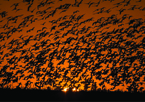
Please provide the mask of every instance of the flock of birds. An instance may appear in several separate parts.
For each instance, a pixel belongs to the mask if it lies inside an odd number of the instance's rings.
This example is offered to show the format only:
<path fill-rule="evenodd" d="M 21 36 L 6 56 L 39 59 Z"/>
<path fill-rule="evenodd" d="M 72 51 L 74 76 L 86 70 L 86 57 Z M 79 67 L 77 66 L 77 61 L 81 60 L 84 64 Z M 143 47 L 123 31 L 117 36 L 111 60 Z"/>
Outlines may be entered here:
<path fill-rule="evenodd" d="M 145 74 L 143 69 L 138 74 L 137 72 L 140 68 L 144 66 L 145 57 L 143 51 L 137 51 L 142 48 L 145 49 L 145 36 L 144 38 L 145 30 L 145 22 L 144 18 L 133 18 L 133 15 L 127 14 L 122 14 L 127 10 L 123 7 L 128 7 L 133 0 L 117 0 L 118 1 L 112 8 L 106 9 L 106 7 L 100 7 L 100 4 L 107 2 L 113 3 L 115 0 L 99 0 L 93 2 L 91 1 L 85 4 L 83 0 L 74 0 L 74 3 L 66 3 L 55 8 L 51 7 L 41 10 L 42 7 L 45 7 L 50 5 L 54 5 L 57 1 L 46 0 L 39 3 L 36 8 L 32 9 L 33 3 L 36 1 L 32 0 L 23 0 L 23 3 L 27 3 L 28 7 L 26 12 L 31 12 L 32 15 L 25 16 L 21 14 L 14 17 L 12 16 L 8 17 L 9 12 L 0 10 L 0 23 L 3 23 L 6 19 L 7 23 L 0 26 L 3 31 L 0 32 L 0 42 L 5 42 L 0 44 L 0 78 L 2 79 L 0 83 L 1 87 L 6 85 L 13 81 L 13 83 L 18 82 L 21 78 L 28 81 L 24 84 L 26 89 L 31 83 L 35 83 L 35 87 L 41 88 L 48 84 L 54 87 L 59 87 L 64 80 L 69 81 L 74 85 L 80 82 L 85 83 L 85 91 L 92 82 L 96 88 L 96 84 L 92 78 L 94 75 L 97 80 L 104 80 L 99 84 L 104 90 L 105 86 L 104 81 L 110 84 L 114 87 L 109 90 L 114 90 L 118 86 L 124 81 L 131 84 L 128 88 L 128 91 L 134 90 L 140 90 L 145 89 L 142 87 L 139 89 L 138 81 L 142 86 L 143 82 L 140 82 L 140 78 Z M 79 14 L 79 7 L 82 5 L 88 5 L 88 8 L 94 7 L 98 8 L 93 11 L 94 16 L 89 18 L 85 19 L 86 14 Z M 22 30 L 40 20 L 43 21 L 41 29 L 37 29 L 35 26 L 31 28 L 26 30 L 26 37 L 23 35 L 24 31 Z M 113 14 L 110 16 L 95 18 L 95 15 L 100 15 L 103 13 L 111 13 L 112 9 L 118 8 L 123 5 L 124 6 L 119 9 L 117 14 Z M 134 67 L 135 75 L 128 71 L 137 58 L 140 62 L 140 67 Z M 21 2 L 10 5 L 9 10 L 18 12 L 22 10 L 18 7 Z M 132 5 L 128 10 L 133 10 L 137 9 L 141 11 L 145 11 L 145 7 L 140 6 L 136 5 Z M 57 66 L 64 64 L 67 59 L 69 63 L 69 70 Z M 64 13 L 64 16 L 58 17 L 52 20 L 48 20 L 61 10 L 60 14 Z M 71 15 L 67 15 L 66 11 L 67 12 L 71 6 L 76 8 Z M 13 34 L 17 33 L 17 32 L 21 35 L 17 38 L 14 38 L 10 41 L 9 40 Z M 32 45 L 27 49 L 23 48 L 29 45 L 31 41 L 36 41 L 36 43 Z M 55 58 L 60 61 L 55 68 L 53 60 Z M 75 67 L 76 67 L 71 73 L 72 78 L 67 76 L 70 70 Z M 9 26 L 9 22 L 18 24 L 17 27 Z M 88 70 L 92 72 L 90 78 L 87 77 L 86 74 Z M 37 79 L 37 82 L 32 82 L 28 79 L 33 79 L 35 75 Z M 63 80 L 59 81 L 59 84 L 56 84 L 56 79 L 63 77 Z M 102 69 L 102 63 L 107 64 L 107 69 Z M 118 28 L 114 28 L 113 30 L 110 30 L 112 25 L 117 25 Z M 24 59 L 24 66 L 17 64 Z M 112 76 L 114 81 L 111 84 L 109 76 Z M 118 48 L 118 52 L 113 52 L 111 49 Z M 16 22 L 23 17 L 23 20 L 19 24 Z M 133 40 L 139 40 L 137 39 L 142 39 L 139 44 Z M 133 76 L 134 81 L 130 83 L 130 77 Z M 85 48 L 79 43 L 88 44 Z M 41 67 L 48 62 L 46 69 Z M 132 63 L 127 66 L 125 65 L 126 61 Z M 107 50 L 108 52 L 106 54 L 102 54 L 102 52 Z M 69 57 L 66 57 L 66 53 L 71 53 Z M 112 63 L 112 67 L 110 69 L 108 63 Z M 28 70 L 28 76 L 23 73 Z M 21 53 L 18 58 L 15 54 L 19 53 Z M 124 70 L 120 77 L 117 75 Z M 50 22 L 51 27 L 45 25 Z M 83 73 L 81 78 L 79 77 L 79 73 Z M 86 80 L 81 82 L 81 81 L 83 76 Z M 79 78 L 79 80 L 75 82 L 74 78 Z M 57 3 L 65 1 L 63 0 L 58 0 Z M 75 35 L 68 38 L 69 34 Z M 78 51 L 82 52 L 79 56 L 77 52 Z M 4 49 L 9 50 L 6 54 Z M 107 75 L 107 77 L 103 78 L 102 75 Z M 135 2 L 144 2 L 141 0 L 139 0 Z M 88 59 L 91 59 L 86 63 L 84 62 Z M 6 58 L 7 63 L 3 64 Z M 91 22 L 91 26 L 86 25 Z M 116 67 L 119 62 L 120 67 Z M 10 67 L 10 72 L 6 70 Z M 14 74 L 12 70 L 17 70 Z M 64 75 L 59 73 L 64 71 Z M 67 38 L 65 41 L 60 39 Z M 70 64 L 74 61 L 75 65 Z M 46 70 L 49 66 L 50 71 Z M 65 48 L 68 43 L 69 47 Z M 131 55 L 136 52 L 135 56 Z M 40 15 L 37 19 L 36 15 Z M 126 23 L 129 27 L 125 27 Z M 95 55 L 95 57 L 91 57 L 91 55 Z M 98 60 L 97 64 L 94 60 Z M 94 71 L 100 69 L 102 71 Z M 20 87 L 21 83 L 16 87 Z M 121 14 L 121 17 L 116 16 Z M 128 41 L 128 38 L 133 39 Z M 30 35 L 28 33 L 35 33 Z M 87 65 L 91 63 L 90 67 Z M 85 72 L 82 71 L 86 68 Z M 16 75 L 21 74 L 19 77 Z M 10 2 L 12 0 L 6 0 Z M 48 10 L 52 10 L 49 13 Z M 137 32 L 138 36 L 135 36 Z M 124 38 L 125 34 L 127 38 Z M 56 42 L 52 42 L 53 39 Z M 122 44 L 126 44 L 123 47 Z M 93 49 L 92 46 L 96 46 Z M 4 41 L 9 41 L 8 43 Z M 63 46 L 61 49 L 61 44 Z M 36 67 L 33 69 L 34 65 Z M 107 44 L 104 42 L 107 41 Z M 33 14 L 35 12 L 37 14 Z M 59 51 L 59 47 L 61 50 Z M 15 65 L 11 67 L 11 65 Z M 85 25 L 82 27 L 80 26 Z"/>

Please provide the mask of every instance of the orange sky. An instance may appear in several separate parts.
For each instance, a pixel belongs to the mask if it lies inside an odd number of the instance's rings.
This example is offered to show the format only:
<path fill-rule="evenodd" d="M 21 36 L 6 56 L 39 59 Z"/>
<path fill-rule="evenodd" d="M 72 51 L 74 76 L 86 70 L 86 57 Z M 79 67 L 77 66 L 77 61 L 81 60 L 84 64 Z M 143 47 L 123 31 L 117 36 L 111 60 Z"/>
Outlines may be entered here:
<path fill-rule="evenodd" d="M 138 85 L 137 89 L 140 90 L 141 87 L 145 88 L 144 61 L 140 61 L 145 57 L 145 48 L 142 43 L 145 36 L 144 29 L 145 23 L 145 1 L 138 2 L 139 0 L 119 0 L 59 0 L 31 0 L 28 2 L 21 0 L 0 0 L 0 35 L 2 36 L 0 39 L 0 52 L 3 52 L 0 56 L 0 68 L 1 72 L 0 83 L 3 88 L 9 86 L 12 88 L 16 88 L 20 84 L 20 88 L 26 87 L 26 83 L 30 84 L 26 88 L 37 88 L 36 83 L 40 86 L 42 85 L 41 89 L 46 89 L 49 87 L 54 90 L 58 87 L 62 88 L 67 87 L 76 87 L 80 90 L 85 90 L 85 85 L 83 82 L 90 79 L 91 81 L 87 89 L 88 91 L 92 90 L 92 85 L 96 82 L 97 89 L 101 88 L 102 89 L 104 88 L 111 91 L 119 90 L 124 91 L 128 91 L 128 87 L 134 82 Z M 42 56 L 44 61 L 40 61 L 38 56 L 44 51 L 49 51 Z M 132 63 L 128 60 L 123 60 L 128 58 L 132 58 L 135 56 L 141 56 L 133 61 Z M 4 79 L 8 79 L 8 73 L 12 72 L 9 82 L 5 84 Z M 111 43 L 116 43 L 119 47 L 109 48 L 104 47 L 106 46 L 111 47 Z M 111 71 L 112 73 L 113 68 L 118 71 L 116 76 L 112 76 Z M 128 74 L 127 81 L 123 80 L 123 73 Z M 120 32 L 115 33 L 112 31 L 123 28 L 122 33 Z M 79 57 L 78 60 L 78 64 L 73 58 L 75 54 Z M 132 32 L 134 26 L 140 23 L 140 25 L 135 29 L 138 31 Z M 121 83 L 117 86 L 113 86 L 116 80 Z M 65 42 L 72 37 L 73 40 L 66 44 Z M 127 36 L 130 32 L 134 35 L 133 37 Z M 55 51 L 57 52 L 51 58 L 51 53 Z M 129 66 L 127 73 L 124 66 L 125 66 Z M 135 20 L 135 22 L 129 24 L 130 20 Z M 16 40 L 13 44 L 9 44 L 12 40 Z M 53 80 L 54 82 L 47 84 L 49 80 Z M 10 51 L 16 49 L 19 51 L 12 53 L 14 52 Z M 42 42 L 46 42 L 46 45 L 42 46 Z M 37 74 L 42 74 L 42 76 L 38 78 Z M 9 63 L 10 59 L 12 59 L 13 64 Z M 114 20 L 118 20 L 118 22 L 113 24 Z M 27 39 L 31 40 L 25 45 Z M 63 59 L 65 63 L 59 64 Z M 85 57 L 87 53 L 89 54 L 87 59 Z M 58 77 L 53 73 L 58 73 L 59 77 Z M 35 44 L 39 49 L 34 48 Z M 5 65 L 9 66 L 4 70 Z M 120 47 L 125 48 L 120 51 Z M 29 63 L 33 61 L 35 65 Z M 17 77 L 18 81 L 14 82 L 14 81 Z M 125 43 L 130 42 L 132 42 L 128 45 Z M 39 72 L 36 71 L 38 66 Z M 18 6 L 14 7 L 18 2 Z M 106 70 L 107 74 L 103 74 Z M 138 82 L 135 78 L 139 78 Z M 27 51 L 23 54 L 22 53 L 23 51 Z M 25 56 L 28 56 L 28 61 Z M 121 9 L 124 11 L 120 13 Z M 85 44 L 83 40 L 87 41 Z M 103 82 L 102 86 L 99 84 Z M 15 28 L 18 31 L 14 31 Z M 92 32 L 92 35 L 88 35 Z M 122 37 L 123 41 L 120 41 Z M 118 68 L 122 66 L 122 69 Z M 28 78 L 29 75 L 32 78 Z M 95 77 L 99 77 L 100 75 L 100 79 Z M 105 81 L 109 79 L 109 82 Z M 128 80 L 131 83 L 127 83 Z M 79 7 L 76 6 L 78 3 Z M 80 17 L 79 21 L 77 19 Z M 56 22 L 54 24 L 51 22 Z M 51 29 L 54 27 L 56 29 Z M 59 42 L 61 44 L 56 44 Z M 106 50 L 101 50 L 104 48 Z M 11 58 L 16 58 L 15 60 Z M 83 64 L 85 66 L 82 68 Z M 57 57 L 60 56 L 60 59 Z M 90 19 L 90 21 L 86 20 Z M 108 38 L 104 38 L 108 36 Z M 84 50 L 87 48 L 88 50 Z M 145 89 L 141 90 L 144 91 Z"/>

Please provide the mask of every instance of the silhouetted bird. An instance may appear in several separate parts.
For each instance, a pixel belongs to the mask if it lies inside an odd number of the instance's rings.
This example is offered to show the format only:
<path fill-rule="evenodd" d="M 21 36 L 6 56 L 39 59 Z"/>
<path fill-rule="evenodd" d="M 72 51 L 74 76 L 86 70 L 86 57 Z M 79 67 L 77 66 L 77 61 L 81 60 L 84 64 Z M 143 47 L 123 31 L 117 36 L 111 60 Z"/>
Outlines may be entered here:
<path fill-rule="evenodd" d="M 125 10 L 127 9 L 122 9 L 122 8 L 119 10 L 120 14 Z"/>
<path fill-rule="evenodd" d="M 33 31 L 35 27 L 33 27 L 33 28 L 26 31 L 27 33 Z"/>
<path fill-rule="evenodd" d="M 0 14 L 2 18 L 6 16 L 7 14 L 7 12 L 5 11 L 1 12 Z"/>
<path fill-rule="evenodd" d="M 80 2 L 77 1 L 79 0 L 75 0 L 75 3 L 71 6 L 74 6 L 79 7 L 79 6 L 82 2 L 84 0 L 80 0 Z"/>

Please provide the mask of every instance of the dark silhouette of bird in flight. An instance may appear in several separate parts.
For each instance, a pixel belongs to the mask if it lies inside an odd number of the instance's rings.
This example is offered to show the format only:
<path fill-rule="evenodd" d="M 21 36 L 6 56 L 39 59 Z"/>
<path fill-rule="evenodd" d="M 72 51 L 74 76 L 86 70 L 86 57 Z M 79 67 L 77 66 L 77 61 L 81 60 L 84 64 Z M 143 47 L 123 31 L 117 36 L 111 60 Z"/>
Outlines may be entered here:
<path fill-rule="evenodd" d="M 37 30 L 37 33 L 41 31 L 43 30 Z"/>
<path fill-rule="evenodd" d="M 17 5 L 18 7 L 19 3 L 15 3 L 9 7 L 15 6 L 15 8 L 11 11 L 16 10 L 17 10 Z"/>
<path fill-rule="evenodd" d="M 118 7 L 122 5 L 121 3 L 117 3 L 113 5 L 118 5 L 112 8 Z"/>
<path fill-rule="evenodd" d="M 38 6 L 37 4 L 37 7 L 38 11 L 40 7 L 44 7 L 46 4 L 46 2 L 45 4 L 42 0 Z"/>
<path fill-rule="evenodd" d="M 101 1 L 101 0 L 98 2 L 94 4 L 96 4 L 95 7 L 98 7 Z"/>
<path fill-rule="evenodd" d="M 0 14 L 2 18 L 6 16 L 7 14 L 7 12 L 5 11 L 1 12 Z"/>
<path fill-rule="evenodd" d="M 32 6 L 33 2 L 28 6 L 27 11 L 29 11 L 31 6 Z M 32 12 L 35 10 L 31 11 Z"/>
<path fill-rule="evenodd" d="M 104 11 L 108 13 L 112 11 L 109 9 L 108 10 Z"/>
<path fill-rule="evenodd" d="M 131 0 L 128 0 L 124 6 L 128 6 L 129 5 Z"/>
<path fill-rule="evenodd" d="M 86 4 L 90 5 L 88 6 L 90 9 L 91 5 L 95 4 L 95 2 L 93 2 L 89 1 L 91 2 L 87 3 Z"/>
<path fill-rule="evenodd" d="M 30 2 L 28 3 L 35 1 L 33 0 L 23 0 L 23 2 Z"/>
<path fill-rule="evenodd" d="M 67 15 L 65 15 L 62 19 L 62 20 L 66 20 L 67 19 Z"/>
<path fill-rule="evenodd" d="M 134 10 L 137 5 L 133 5 L 130 9 L 127 10 Z"/>
<path fill-rule="evenodd" d="M 59 13 L 67 12 L 66 11 L 68 10 L 64 10 Z"/>
<path fill-rule="evenodd" d="M 137 2 L 141 2 L 143 0 L 137 0 L 139 1 L 135 1 Z"/>
<path fill-rule="evenodd" d="M 56 9 L 67 10 L 70 6 L 72 4 L 67 4 L 67 3 L 63 5 L 61 5 Z"/>
<path fill-rule="evenodd" d="M 79 26 L 80 25 L 83 23 L 89 22 L 93 20 L 93 18 L 94 17 L 90 18 L 81 22 L 80 22 Z"/>
<path fill-rule="evenodd" d="M 145 7 L 142 9 L 140 10 L 145 11 Z"/>
<path fill-rule="evenodd" d="M 55 20 L 49 21 L 49 22 L 53 24 L 51 25 L 56 24 L 57 24 L 57 21 Z"/>
<path fill-rule="evenodd" d="M 3 51 L 1 51 L 0 54 L 1 56 L 3 53 Z"/>
<path fill-rule="evenodd" d="M 0 21 L 1 23 L 3 20 Z"/>
<path fill-rule="evenodd" d="M 119 11 L 120 14 L 125 10 L 127 9 L 122 9 L 122 7 Z"/>
<path fill-rule="evenodd" d="M 42 31 L 45 29 L 46 29 L 48 28 L 44 27 L 43 26 Z"/>
<path fill-rule="evenodd" d="M 55 31 L 54 35 L 55 34 L 59 34 L 61 32 L 59 31 Z"/>
<path fill-rule="evenodd" d="M 104 8 L 106 7 L 101 7 L 103 8 L 97 9 L 93 12 L 97 11 L 99 11 L 93 14 L 99 14 L 104 12 Z"/>
<path fill-rule="evenodd" d="M 77 22 L 85 15 L 83 14 L 84 15 L 79 15 L 77 18 Z"/>
<path fill-rule="evenodd" d="M 134 20 L 136 19 L 131 19 L 133 20 L 130 20 L 128 24 L 130 25 L 131 24 L 136 21 Z"/>
<path fill-rule="evenodd" d="M 130 19 L 130 18 L 134 16 L 129 16 L 128 18 Z"/>
<path fill-rule="evenodd" d="M 79 6 L 82 2 L 84 0 L 75 0 L 75 3 L 71 6 L 74 6 L 79 7 Z M 80 2 L 79 3 L 79 1 L 80 1 Z"/>
<path fill-rule="evenodd" d="M 35 27 L 33 27 L 33 28 L 26 31 L 27 33 L 32 31 L 32 29 L 33 31 Z"/>
<path fill-rule="evenodd" d="M 35 9 L 34 9 L 30 12 L 33 13 Z"/>
<path fill-rule="evenodd" d="M 45 22 L 41 25 L 43 25 L 47 22 Z"/>
<path fill-rule="evenodd" d="M 55 30 L 56 26 L 53 26 L 50 31 L 51 32 L 53 30 Z"/>
<path fill-rule="evenodd" d="M 73 14 L 79 12 L 79 10 L 77 10 L 73 12 Z"/>

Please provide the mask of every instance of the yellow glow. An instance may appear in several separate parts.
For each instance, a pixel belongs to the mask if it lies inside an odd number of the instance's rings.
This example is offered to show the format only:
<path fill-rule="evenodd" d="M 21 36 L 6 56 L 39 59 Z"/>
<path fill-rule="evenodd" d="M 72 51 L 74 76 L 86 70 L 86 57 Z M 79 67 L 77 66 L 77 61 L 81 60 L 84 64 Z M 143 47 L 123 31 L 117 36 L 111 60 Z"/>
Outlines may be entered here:
<path fill-rule="evenodd" d="M 66 92 L 69 88 L 70 87 L 67 87 L 62 90 L 62 91 Z"/>
<path fill-rule="evenodd" d="M 72 91 L 76 91 L 76 88 L 73 88 Z"/>
<path fill-rule="evenodd" d="M 73 88 L 72 91 L 74 92 L 79 91 L 79 89 Z"/>
<path fill-rule="evenodd" d="M 65 87 L 64 91 L 66 92 L 67 90 Z"/>

